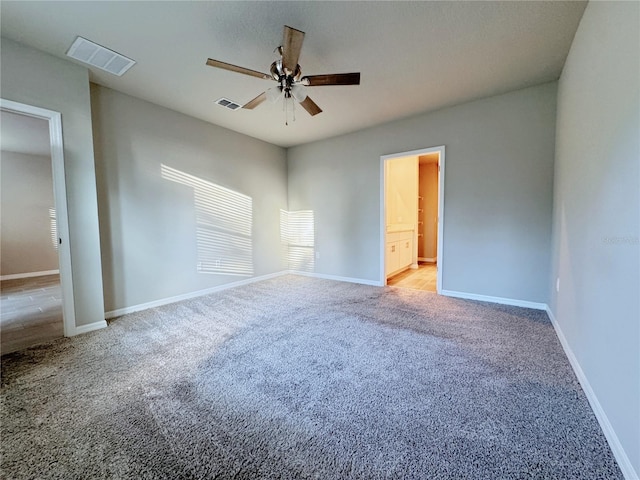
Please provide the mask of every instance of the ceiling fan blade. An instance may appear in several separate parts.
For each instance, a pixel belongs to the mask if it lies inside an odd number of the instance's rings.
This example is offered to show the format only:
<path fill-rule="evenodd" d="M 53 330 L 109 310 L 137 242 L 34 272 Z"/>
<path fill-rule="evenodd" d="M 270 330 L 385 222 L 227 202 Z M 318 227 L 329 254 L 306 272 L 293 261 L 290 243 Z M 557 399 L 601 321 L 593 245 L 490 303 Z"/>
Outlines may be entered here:
<path fill-rule="evenodd" d="M 223 69 L 247 75 L 253 76 L 259 78 L 272 80 L 273 78 L 271 75 L 253 70 L 223 62 L 209 58 L 206 63 L 209 66 Z"/>
<path fill-rule="evenodd" d="M 259 95 L 242 106 L 243 109 L 253 109 L 257 106 L 264 102 L 267 98 L 266 92 L 264 92 Z"/>
<path fill-rule="evenodd" d="M 357 73 L 331 74 L 306 76 L 301 79 L 301 83 L 307 86 L 316 86 L 339 85 L 360 85 L 360 72 Z"/>
<path fill-rule="evenodd" d="M 322 109 L 314 102 L 308 97 L 307 97 L 299 104 L 312 116 L 322 112 Z"/>
<path fill-rule="evenodd" d="M 282 66 L 291 74 L 295 73 L 299 58 L 305 34 L 304 32 L 285 25 L 284 27 L 282 47 Z"/>

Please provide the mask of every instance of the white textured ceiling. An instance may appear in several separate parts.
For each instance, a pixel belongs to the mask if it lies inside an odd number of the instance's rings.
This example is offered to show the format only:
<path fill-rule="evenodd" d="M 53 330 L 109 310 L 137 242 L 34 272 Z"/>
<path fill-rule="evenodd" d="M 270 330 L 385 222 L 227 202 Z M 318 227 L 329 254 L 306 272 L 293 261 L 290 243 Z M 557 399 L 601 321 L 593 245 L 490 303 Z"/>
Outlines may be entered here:
<path fill-rule="evenodd" d="M 2 35 L 62 58 L 78 34 L 138 61 L 122 78 L 92 68 L 90 78 L 94 82 L 213 123 L 285 147 L 318 140 L 438 108 L 558 79 L 586 3 L 573 1 L 441 2 L 187 2 L 101 2 L 30 2 L 0 1 Z M 361 86 L 310 87 L 310 97 L 325 111 L 313 118 L 297 107 L 296 120 L 285 127 L 282 105 L 265 103 L 253 110 L 230 111 L 213 103 L 221 96 L 243 104 L 271 86 L 272 82 L 205 66 L 208 57 L 267 73 L 274 56 L 273 49 L 280 44 L 284 24 L 307 32 L 299 62 L 305 75 L 361 71 Z"/>
<path fill-rule="evenodd" d="M 34 155 L 50 156 L 49 124 L 47 120 L 14 113 L 3 110 L 0 113 L 0 150 Z"/>

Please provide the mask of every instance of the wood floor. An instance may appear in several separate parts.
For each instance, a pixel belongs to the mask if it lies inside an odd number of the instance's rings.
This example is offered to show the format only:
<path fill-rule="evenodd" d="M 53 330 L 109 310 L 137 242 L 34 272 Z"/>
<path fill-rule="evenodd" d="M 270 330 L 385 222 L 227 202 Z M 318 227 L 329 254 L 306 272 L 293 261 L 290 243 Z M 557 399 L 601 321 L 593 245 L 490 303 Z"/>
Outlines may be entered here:
<path fill-rule="evenodd" d="M 419 269 L 408 269 L 388 279 L 387 285 L 397 287 L 436 292 L 436 288 L 437 268 L 436 264 L 419 264 Z"/>
<path fill-rule="evenodd" d="M 63 325 L 61 291 L 59 275 L 50 275 L 38 277 L 0 281 L 0 354 L 9 353 L 52 340 L 63 336 Z"/>

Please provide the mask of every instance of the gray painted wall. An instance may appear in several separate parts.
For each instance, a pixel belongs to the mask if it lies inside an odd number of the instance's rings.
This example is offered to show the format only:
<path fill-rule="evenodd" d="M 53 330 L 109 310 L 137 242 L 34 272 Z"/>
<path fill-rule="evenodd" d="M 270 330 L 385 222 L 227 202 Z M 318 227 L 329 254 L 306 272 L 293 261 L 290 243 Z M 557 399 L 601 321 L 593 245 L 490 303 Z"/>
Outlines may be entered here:
<path fill-rule="evenodd" d="M 640 5 L 636 2 L 590 2 L 581 21 L 559 83 L 553 235 L 553 261 L 550 282 L 551 290 L 550 307 L 565 337 L 636 471 L 640 473 L 640 259 L 639 251 L 640 183 L 640 93 Z M 560 277 L 560 292 L 555 292 L 556 277 Z"/>
<path fill-rule="evenodd" d="M 278 272 L 287 269 L 280 238 L 280 209 L 287 210 L 286 154 L 284 149 L 178 113 L 97 85 L 92 85 L 92 99 L 95 153 L 98 184 L 105 306 L 107 311 L 138 305 L 257 276 Z M 248 270 L 239 275 L 231 275 L 216 268 L 216 261 L 233 268 L 243 257 L 228 258 L 233 254 L 218 245 L 206 246 L 196 237 L 210 234 L 223 235 L 225 244 L 249 240 L 251 245 Z M 245 196 L 251 197 L 252 213 L 246 234 L 242 232 L 242 207 L 238 202 Z M 223 195 L 212 200 L 216 207 L 193 203 L 199 195 Z M 216 256 L 208 270 L 205 263 L 208 254 Z M 202 191 L 194 192 L 193 182 L 202 187 Z M 219 228 L 222 220 L 228 223 Z"/>
<path fill-rule="evenodd" d="M 1 98 L 60 112 L 62 119 L 69 227 L 76 325 L 80 326 L 104 321 L 96 190 L 89 89 L 88 72 L 85 68 L 3 38 L 0 70 Z"/>
<path fill-rule="evenodd" d="M 8 275 L 58 270 L 58 258 L 57 251 L 51 237 L 50 210 L 54 205 L 51 157 L 3 151 L 0 155 L 0 219 L 1 223 L 0 262 L 0 275 Z"/>
<path fill-rule="evenodd" d="M 291 210 L 313 209 L 316 221 L 316 251 L 320 252 L 315 272 L 375 281 L 379 280 L 380 204 L 380 156 L 440 145 L 446 145 L 446 158 L 443 260 L 443 288 L 448 290 L 536 302 L 546 302 L 548 298 L 549 259 L 551 228 L 555 123 L 556 83 L 550 83 L 445 109 L 339 137 L 291 148 L 288 152 L 289 186 L 289 206 Z"/>

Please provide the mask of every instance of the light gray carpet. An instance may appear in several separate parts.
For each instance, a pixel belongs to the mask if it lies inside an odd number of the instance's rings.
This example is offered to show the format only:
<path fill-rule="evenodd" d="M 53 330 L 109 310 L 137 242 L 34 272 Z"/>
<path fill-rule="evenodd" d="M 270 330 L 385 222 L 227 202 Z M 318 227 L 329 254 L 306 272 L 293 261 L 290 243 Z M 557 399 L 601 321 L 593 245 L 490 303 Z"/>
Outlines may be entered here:
<path fill-rule="evenodd" d="M 2 478 L 126 479 L 622 479 L 620 472 L 550 324 L 544 312 L 440 297 L 427 292 L 373 287 L 292 276 L 287 276 L 123 317 L 111 322 L 108 329 L 2 357 Z"/>

